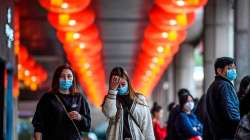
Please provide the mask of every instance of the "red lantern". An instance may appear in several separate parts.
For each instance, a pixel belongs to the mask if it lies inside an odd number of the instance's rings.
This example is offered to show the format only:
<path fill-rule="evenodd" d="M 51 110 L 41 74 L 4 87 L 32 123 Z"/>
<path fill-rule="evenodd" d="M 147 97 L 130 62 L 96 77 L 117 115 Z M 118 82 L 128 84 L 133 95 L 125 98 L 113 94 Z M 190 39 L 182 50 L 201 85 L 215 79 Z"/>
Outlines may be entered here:
<path fill-rule="evenodd" d="M 39 1 L 41 5 L 42 6 L 51 12 L 60 13 L 71 13 L 78 12 L 84 9 L 90 4 L 90 0 L 39 0 Z"/>
<path fill-rule="evenodd" d="M 152 43 L 155 44 L 179 44 L 185 40 L 186 36 L 186 31 L 184 30 L 177 31 L 175 30 L 161 30 L 157 28 L 151 24 L 147 26 L 144 33 L 144 37 Z"/>
<path fill-rule="evenodd" d="M 174 47 L 175 49 L 175 45 L 168 44 L 160 45 L 154 45 L 149 42 L 150 41 L 144 40 L 142 45 L 141 47 L 142 51 L 144 51 L 148 54 L 152 56 L 164 56 L 164 57 L 168 56 L 172 56 L 173 54 L 173 50 L 175 50 Z"/>
<path fill-rule="evenodd" d="M 58 14 L 59 13 L 48 13 L 48 19 L 52 26 L 58 30 L 65 31 L 73 31 L 77 32 L 81 30 L 83 30 L 87 28 L 92 24 L 93 24 L 95 17 L 94 11 L 91 9 L 87 9 L 82 11 L 81 12 L 69 14 L 62 13 Z"/>
<path fill-rule="evenodd" d="M 66 44 L 64 46 L 65 51 L 73 54 L 77 56 L 78 55 L 92 56 L 98 53 L 102 50 L 102 45 L 100 40 L 96 40 L 92 42 L 86 42 L 88 43 L 82 42 L 78 42 Z"/>
<path fill-rule="evenodd" d="M 186 12 L 192 12 L 201 7 L 205 5 L 206 5 L 206 4 L 208 0 L 157 0 L 155 1 L 157 5 L 164 9 L 165 11 L 172 12 L 180 13 L 184 12 L 188 13 Z"/>
<path fill-rule="evenodd" d="M 154 6 L 150 12 L 150 20 L 152 24 L 159 28 L 163 30 L 184 30 L 188 28 L 194 23 L 195 19 L 195 14 L 194 12 L 188 13 L 175 13 L 167 12 L 156 6 L 155 7 Z"/>
<path fill-rule="evenodd" d="M 57 31 L 57 36 L 60 42 L 65 43 L 73 42 L 78 41 L 91 41 L 98 38 L 99 34 L 98 30 L 95 24 L 93 24 L 93 25 L 84 30 L 77 32 L 72 32 L 68 31 L 68 32 L 61 31 Z"/>
<path fill-rule="evenodd" d="M 20 50 L 18 57 L 18 62 L 20 63 L 24 63 L 27 59 L 29 55 L 28 56 L 28 52 L 26 48 L 27 47 L 21 46 L 20 45 L 20 49 L 19 52 Z"/>

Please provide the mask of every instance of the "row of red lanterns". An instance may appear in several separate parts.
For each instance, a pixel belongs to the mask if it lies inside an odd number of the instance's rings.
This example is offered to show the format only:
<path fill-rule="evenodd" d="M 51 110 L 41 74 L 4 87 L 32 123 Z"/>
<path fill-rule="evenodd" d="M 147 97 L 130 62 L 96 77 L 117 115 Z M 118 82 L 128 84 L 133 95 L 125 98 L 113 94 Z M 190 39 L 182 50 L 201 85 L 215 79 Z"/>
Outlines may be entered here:
<path fill-rule="evenodd" d="M 37 90 L 38 86 L 42 84 L 43 82 L 47 80 L 48 76 L 46 71 L 41 65 L 37 63 L 35 59 L 31 56 L 25 46 L 20 46 L 18 54 L 18 80 L 23 82 L 25 86 L 30 88 L 32 90 Z"/>
<path fill-rule="evenodd" d="M 29 53 L 26 47 L 24 46 L 20 46 L 20 19 L 19 10 L 18 6 L 15 6 L 14 15 L 14 45 L 15 55 L 17 55 L 17 61 L 18 67 L 17 78 L 14 79 L 13 94 L 14 97 L 17 97 L 19 94 L 19 82 L 22 82 L 25 87 L 27 87 L 32 90 L 37 90 L 40 85 L 45 81 L 47 80 L 48 74 L 47 76 L 47 71 L 39 64 L 37 62 Z"/>
<path fill-rule="evenodd" d="M 49 11 L 48 16 L 48 20 L 53 27 L 57 30 L 56 34 L 58 39 L 62 44 L 67 56 L 67 58 L 78 75 L 78 79 L 81 85 L 84 89 L 88 98 L 89 98 L 91 102 L 97 106 L 101 105 L 104 96 L 106 91 L 105 84 L 105 77 L 103 61 L 102 56 L 102 50 L 103 46 L 99 34 L 99 32 L 95 24 L 94 25 L 96 15 L 92 8 L 89 6 L 91 1 L 89 0 L 39 0 L 40 4 Z"/>
<path fill-rule="evenodd" d="M 194 23 L 196 14 L 194 13 L 197 9 L 202 7 L 206 4 L 207 0 L 155 0 L 155 3 L 151 10 L 149 14 L 150 23 L 146 28 L 144 32 L 144 38 L 141 44 L 140 50 L 136 60 L 138 60 L 135 66 L 135 69 L 133 73 L 133 84 L 138 91 L 145 94 L 146 96 L 150 94 L 155 86 L 157 84 L 165 70 L 171 62 L 175 54 L 178 52 L 180 44 L 185 40 L 187 32 L 186 30 Z"/>

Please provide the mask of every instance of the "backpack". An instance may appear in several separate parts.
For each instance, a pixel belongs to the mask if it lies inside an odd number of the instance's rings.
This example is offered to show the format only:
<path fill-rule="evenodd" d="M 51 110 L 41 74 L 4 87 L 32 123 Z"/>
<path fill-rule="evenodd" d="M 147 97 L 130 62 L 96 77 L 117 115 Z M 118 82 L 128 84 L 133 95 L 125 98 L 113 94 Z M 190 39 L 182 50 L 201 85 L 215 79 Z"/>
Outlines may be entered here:
<path fill-rule="evenodd" d="M 248 115 L 244 115 L 244 116 L 240 121 L 240 122 L 236 131 L 234 140 L 250 140 L 250 113 L 246 114 Z"/>

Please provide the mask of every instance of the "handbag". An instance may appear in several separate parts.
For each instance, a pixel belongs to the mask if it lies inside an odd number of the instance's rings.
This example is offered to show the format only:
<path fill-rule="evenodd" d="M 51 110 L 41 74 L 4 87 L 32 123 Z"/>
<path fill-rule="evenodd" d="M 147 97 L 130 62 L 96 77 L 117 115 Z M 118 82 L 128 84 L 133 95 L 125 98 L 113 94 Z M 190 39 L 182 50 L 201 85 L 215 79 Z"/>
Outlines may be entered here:
<path fill-rule="evenodd" d="M 56 98 L 61 105 L 63 107 L 64 111 L 72 123 L 74 127 L 77 132 L 79 138 L 82 139 L 82 137 L 79 130 L 76 125 L 74 121 L 71 119 L 65 106 L 61 100 L 57 95 L 56 96 L 55 94 Z"/>

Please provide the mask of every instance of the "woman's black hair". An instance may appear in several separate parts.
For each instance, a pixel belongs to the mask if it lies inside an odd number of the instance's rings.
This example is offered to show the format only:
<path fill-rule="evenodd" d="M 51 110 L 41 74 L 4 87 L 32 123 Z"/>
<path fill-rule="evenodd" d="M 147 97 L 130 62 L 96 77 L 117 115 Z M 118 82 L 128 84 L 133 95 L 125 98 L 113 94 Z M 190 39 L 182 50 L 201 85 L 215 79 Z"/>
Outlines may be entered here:
<path fill-rule="evenodd" d="M 179 100 L 180 106 L 180 107 L 182 110 L 185 104 L 188 100 L 188 97 L 190 97 L 194 100 L 193 96 L 190 94 L 187 94 L 180 96 Z"/>
<path fill-rule="evenodd" d="M 68 69 L 72 72 L 73 76 L 73 84 L 71 88 L 69 89 L 71 94 L 74 94 L 79 92 L 79 86 L 78 88 L 77 78 L 75 73 L 72 67 L 68 64 L 63 64 L 65 65 L 58 66 L 55 71 L 53 76 L 51 88 L 52 88 L 51 91 L 53 93 L 58 93 L 59 91 L 59 82 L 60 76 L 62 72 L 64 69 Z"/>
<path fill-rule="evenodd" d="M 171 102 L 168 106 L 168 108 L 167 106 L 169 113 L 176 105 L 176 103 L 175 102 Z"/>
<path fill-rule="evenodd" d="M 154 102 L 153 107 L 151 109 L 151 113 L 154 117 L 154 113 L 156 113 L 162 110 L 162 107 L 156 102 Z"/>
<path fill-rule="evenodd" d="M 239 92 L 238 90 L 238 95 L 240 99 L 244 98 L 244 96 L 248 94 L 250 91 L 250 75 L 248 75 L 244 77 L 243 78 L 240 83 Z"/>

